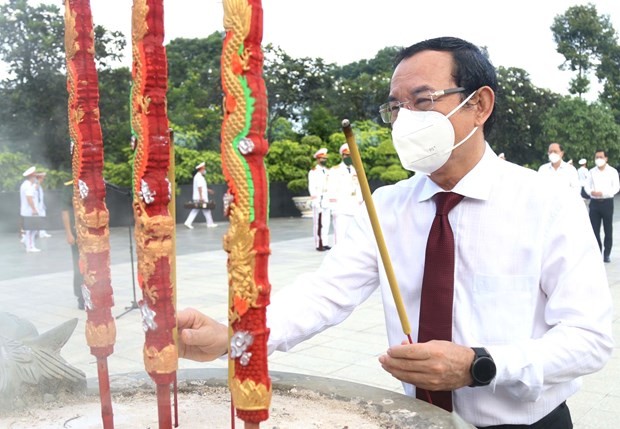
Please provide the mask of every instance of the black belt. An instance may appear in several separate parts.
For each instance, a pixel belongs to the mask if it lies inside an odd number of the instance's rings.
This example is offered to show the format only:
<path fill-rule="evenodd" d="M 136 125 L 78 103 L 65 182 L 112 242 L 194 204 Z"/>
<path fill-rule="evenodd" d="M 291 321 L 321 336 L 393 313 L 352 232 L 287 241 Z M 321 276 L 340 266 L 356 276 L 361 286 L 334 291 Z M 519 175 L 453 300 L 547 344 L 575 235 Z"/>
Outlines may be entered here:
<path fill-rule="evenodd" d="M 613 200 L 613 198 L 591 198 L 591 201 L 597 202 L 601 202 Z"/>
<path fill-rule="evenodd" d="M 570 412 L 565 402 L 563 402 L 551 412 L 549 414 L 538 421 L 530 425 L 501 425 L 482 427 L 478 429 L 572 429 L 573 427 Z"/>

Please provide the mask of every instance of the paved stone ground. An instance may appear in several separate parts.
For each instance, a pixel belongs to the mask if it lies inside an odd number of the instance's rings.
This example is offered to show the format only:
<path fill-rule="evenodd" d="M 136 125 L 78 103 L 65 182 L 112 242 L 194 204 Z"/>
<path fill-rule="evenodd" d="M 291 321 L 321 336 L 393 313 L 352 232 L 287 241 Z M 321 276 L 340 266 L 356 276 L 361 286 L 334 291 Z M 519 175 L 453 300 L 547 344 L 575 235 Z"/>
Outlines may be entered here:
<path fill-rule="evenodd" d="M 7 311 L 29 320 L 43 332 L 71 318 L 80 319 L 77 328 L 61 354 L 72 364 L 83 370 L 90 379 L 96 377 L 96 362 L 85 343 L 84 334 L 85 313 L 77 309 L 72 292 L 71 256 L 61 231 L 50 231 L 53 237 L 39 240 L 40 253 L 26 254 L 16 234 L 0 234 L 0 251 L 3 256 L 0 261 L 0 311 Z M 378 292 L 374 294 L 343 323 L 303 343 L 287 354 L 276 352 L 270 359 L 270 370 L 327 377 L 360 383 L 401 393 L 401 384 L 380 368 L 377 359 L 387 348 L 381 300 Z M 195 229 L 189 231 L 180 224 L 177 233 L 177 250 L 178 308 L 192 306 L 217 318 L 226 319 L 227 305 L 226 255 L 222 248 L 222 236 L 228 227 L 225 223 L 216 228 L 206 228 L 203 223 L 194 223 Z M 112 228 L 111 233 L 111 270 L 116 305 L 113 309 L 118 331 L 114 354 L 109 359 L 108 364 L 112 375 L 143 371 L 142 347 L 144 338 L 139 310 L 132 309 L 134 294 L 129 246 L 129 228 Z M 315 251 L 311 234 L 311 220 L 302 218 L 278 218 L 270 221 L 271 237 L 270 278 L 274 292 L 290 282 L 297 274 L 317 268 L 325 254 Z M 620 407 L 620 356 L 616 347 L 610 363 L 600 372 L 584 378 L 584 387 L 569 402 L 576 429 L 617 428 L 617 411 Z M 611 264 L 606 264 L 610 286 L 616 308 L 620 301 L 620 233 L 617 232 Z M 227 362 L 197 363 L 181 360 L 179 368 L 224 368 Z M 620 322 L 617 315 L 613 323 L 616 339 L 620 331 Z M 616 231 L 620 231 L 619 219 L 615 220 Z M 137 288 L 136 294 L 139 301 L 141 292 Z"/>

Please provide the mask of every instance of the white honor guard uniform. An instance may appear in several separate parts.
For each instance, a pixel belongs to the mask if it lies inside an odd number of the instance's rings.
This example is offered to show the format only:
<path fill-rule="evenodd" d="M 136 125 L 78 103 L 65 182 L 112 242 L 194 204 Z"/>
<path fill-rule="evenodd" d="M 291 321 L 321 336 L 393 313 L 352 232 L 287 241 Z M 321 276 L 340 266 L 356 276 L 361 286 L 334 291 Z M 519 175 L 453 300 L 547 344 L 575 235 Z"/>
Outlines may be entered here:
<path fill-rule="evenodd" d="M 314 158 L 317 160 L 317 164 L 308 172 L 308 188 L 311 198 L 313 213 L 313 233 L 315 244 L 316 251 L 322 251 L 330 249 L 328 236 L 331 223 L 331 212 L 327 195 L 327 178 L 329 170 L 325 166 L 328 150 L 325 148 L 321 148 L 314 154 Z"/>
<path fill-rule="evenodd" d="M 363 198 L 356 171 L 351 163 L 348 144 L 344 143 L 339 150 L 342 157 L 343 161 L 329 170 L 328 179 L 328 195 L 333 218 L 335 241 L 336 244 L 344 239 L 347 227 L 354 216 L 363 200 Z"/>
<path fill-rule="evenodd" d="M 206 170 L 205 163 L 202 162 L 196 166 L 197 172 L 193 179 L 193 191 L 192 200 L 198 202 L 209 202 L 207 183 L 205 178 Z M 198 213 L 201 211 L 205 217 L 207 227 L 215 227 L 218 225 L 213 222 L 212 214 L 210 209 L 204 209 L 192 208 L 184 224 L 189 229 L 193 229 L 192 224 Z"/>
<path fill-rule="evenodd" d="M 20 215 L 23 217 L 39 216 L 36 205 L 37 201 L 37 189 L 35 181 L 35 175 L 36 167 L 32 166 L 23 173 L 24 181 L 20 187 Z M 36 230 L 24 230 L 24 234 L 21 241 L 25 246 L 28 253 L 41 251 L 35 246 Z"/>

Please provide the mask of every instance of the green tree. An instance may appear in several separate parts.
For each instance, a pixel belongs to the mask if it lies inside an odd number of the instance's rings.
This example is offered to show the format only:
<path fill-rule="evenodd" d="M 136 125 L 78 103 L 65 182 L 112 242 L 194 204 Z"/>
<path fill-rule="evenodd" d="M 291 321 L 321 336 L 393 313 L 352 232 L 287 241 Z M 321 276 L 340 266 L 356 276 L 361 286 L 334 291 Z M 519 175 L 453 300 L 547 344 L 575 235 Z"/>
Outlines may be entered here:
<path fill-rule="evenodd" d="M 284 52 L 281 48 L 268 44 L 265 48 L 264 77 L 267 88 L 269 115 L 270 120 L 279 117 L 285 118 L 300 127 L 307 119 L 307 114 L 309 107 L 323 103 L 325 93 L 330 90 L 332 84 L 329 74 L 334 65 L 325 63 L 322 59 L 302 58 L 294 58 Z"/>
<path fill-rule="evenodd" d="M 590 84 L 589 74 L 601 60 L 601 55 L 615 45 L 616 35 L 608 15 L 598 15 L 596 7 L 590 3 L 586 5 L 571 6 L 563 15 L 556 16 L 551 27 L 554 39 L 557 44 L 557 51 L 565 57 L 565 61 L 559 68 L 563 70 L 569 70 L 578 73 L 571 81 L 569 92 L 581 96 L 588 91 Z"/>
<path fill-rule="evenodd" d="M 603 53 L 600 66 L 597 71 L 598 78 L 604 82 L 603 86 L 603 90 L 600 95 L 600 100 L 604 103 L 610 106 L 613 112 L 616 122 L 620 124 L 620 45 L 615 45 L 610 49 Z"/>
<path fill-rule="evenodd" d="M 498 67 L 498 90 L 496 94 L 496 123 L 490 135 L 485 137 L 497 153 L 504 152 L 509 161 L 522 165 L 538 164 L 541 155 L 547 151 L 541 152 L 544 142 L 540 139 L 544 126 L 543 119 L 544 113 L 553 107 L 560 97 L 547 90 L 540 89 L 532 84 L 528 73 L 524 69 Z"/>
<path fill-rule="evenodd" d="M 305 133 L 318 136 L 322 139 L 328 139 L 330 134 L 337 130 L 339 127 L 340 121 L 330 113 L 328 109 L 321 105 L 318 105 L 308 110 L 307 117 L 307 121 L 304 127 Z"/>
<path fill-rule="evenodd" d="M 100 117 L 100 123 L 102 130 L 105 160 L 114 163 L 122 163 L 127 161 L 127 151 L 124 149 L 130 148 L 131 131 L 129 102 L 131 82 L 131 73 L 127 67 L 102 70 L 99 74 L 99 82 L 100 98 L 99 105 L 101 114 Z"/>
<path fill-rule="evenodd" d="M 386 101 L 389 93 L 390 81 L 394 66 L 394 60 L 401 47 L 387 47 L 377 52 L 375 57 L 358 61 L 344 66 L 335 68 L 332 73 L 333 78 L 333 89 L 329 93 L 325 101 L 333 115 L 340 120 L 347 118 L 353 122 L 357 121 L 370 120 L 381 123 L 378 107 Z"/>
<path fill-rule="evenodd" d="M 272 141 L 283 140 L 290 140 L 295 141 L 299 140 L 299 136 L 293 129 L 291 122 L 286 119 L 282 117 L 277 117 L 271 121 L 268 132 Z"/>
<path fill-rule="evenodd" d="M 171 41 L 167 46 L 169 78 L 168 103 L 168 115 L 176 136 L 177 144 L 189 148 L 219 151 L 222 116 L 222 91 L 220 74 L 220 60 L 224 33 L 216 32 L 206 38 L 194 39 L 177 38 Z"/>
<path fill-rule="evenodd" d="M 265 158 L 265 163 L 269 181 L 275 182 L 284 182 L 288 183 L 295 181 L 289 188 L 296 193 L 307 194 L 307 174 L 313 164 L 312 153 L 312 147 L 307 144 L 288 140 L 279 140 L 271 143 L 268 154 Z"/>
<path fill-rule="evenodd" d="M 6 150 L 23 152 L 33 162 L 54 168 L 69 169 L 70 163 L 67 122 L 67 99 L 64 50 L 64 18 L 57 6 L 44 4 L 30 6 L 27 0 L 11 0 L 0 6 L 0 60 L 6 64 L 10 75 L 0 83 L 0 117 L 11 119 L 0 122 L 1 147 Z M 99 63 L 109 65 L 121 55 L 117 49 L 125 45 L 119 33 L 109 33 L 101 26 L 94 29 L 97 36 L 95 49 L 99 56 L 105 60 Z"/>
<path fill-rule="evenodd" d="M 606 105 L 599 103 L 589 103 L 581 99 L 572 97 L 563 97 L 555 107 L 546 112 L 543 119 L 545 126 L 540 144 L 541 162 L 546 162 L 544 158 L 549 142 L 559 142 L 563 146 L 565 153 L 565 158 L 577 159 L 581 158 L 592 159 L 597 148 L 603 148 L 608 151 L 610 162 L 613 166 L 620 161 L 620 126 L 615 121 L 611 109 Z"/>

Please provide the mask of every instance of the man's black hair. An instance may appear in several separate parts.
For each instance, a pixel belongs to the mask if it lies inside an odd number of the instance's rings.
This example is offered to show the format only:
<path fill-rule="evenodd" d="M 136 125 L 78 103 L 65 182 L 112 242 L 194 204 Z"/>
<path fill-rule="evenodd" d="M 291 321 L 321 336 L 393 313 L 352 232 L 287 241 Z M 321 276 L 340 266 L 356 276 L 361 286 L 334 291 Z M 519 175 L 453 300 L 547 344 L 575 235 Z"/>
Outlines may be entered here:
<path fill-rule="evenodd" d="M 471 43 L 461 39 L 453 37 L 438 37 L 440 38 L 429 39 L 415 44 L 401 50 L 395 59 L 396 66 L 402 61 L 422 51 L 438 51 L 451 52 L 454 62 L 454 68 L 452 71 L 452 75 L 457 86 L 465 88 L 464 97 L 484 86 L 489 86 L 496 94 L 498 87 L 496 71 L 486 55 L 476 46 Z M 489 135 L 495 120 L 495 110 L 494 107 L 484 126 L 483 130 L 485 137 Z"/>

